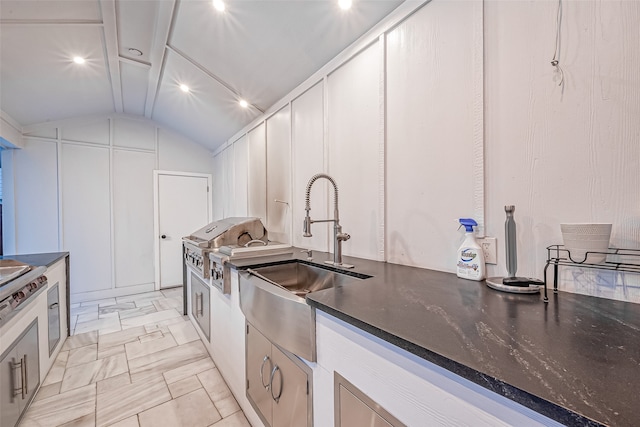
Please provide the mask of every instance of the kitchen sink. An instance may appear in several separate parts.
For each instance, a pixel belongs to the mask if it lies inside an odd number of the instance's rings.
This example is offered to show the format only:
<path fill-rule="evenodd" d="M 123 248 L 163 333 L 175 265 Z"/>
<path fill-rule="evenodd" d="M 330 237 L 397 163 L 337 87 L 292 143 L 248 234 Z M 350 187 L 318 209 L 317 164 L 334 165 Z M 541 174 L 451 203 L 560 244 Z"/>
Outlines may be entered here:
<path fill-rule="evenodd" d="M 337 271 L 298 261 L 288 262 L 288 263 L 273 265 L 251 269 L 250 272 L 279 286 L 298 296 L 303 298 L 309 293 L 334 287 L 341 286 L 345 283 L 357 279 L 365 279 L 371 277 L 366 275 L 349 271 Z"/>
<path fill-rule="evenodd" d="M 284 263 L 262 266 L 240 271 L 240 306 L 248 321 L 266 337 L 281 348 L 309 361 L 316 361 L 315 312 L 306 302 L 306 295 L 312 292 L 343 286 L 371 277 L 357 272 L 340 270 L 322 265 L 314 264 L 301 260 L 292 260 Z"/>

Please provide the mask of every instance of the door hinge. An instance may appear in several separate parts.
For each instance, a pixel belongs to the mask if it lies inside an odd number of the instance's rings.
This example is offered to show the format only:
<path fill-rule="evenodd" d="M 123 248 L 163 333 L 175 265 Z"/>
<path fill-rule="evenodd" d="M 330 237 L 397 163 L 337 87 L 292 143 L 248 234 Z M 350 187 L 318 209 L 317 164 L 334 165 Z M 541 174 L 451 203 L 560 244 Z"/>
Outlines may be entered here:
<path fill-rule="evenodd" d="M 208 185 L 207 188 L 207 192 L 211 191 L 210 190 Z"/>
<path fill-rule="evenodd" d="M 246 383 L 246 390 L 249 390 L 249 381 L 247 378 Z"/>
<path fill-rule="evenodd" d="M 249 326 L 247 323 L 246 328 L 246 333 L 248 336 L 249 332 Z"/>
<path fill-rule="evenodd" d="M 309 381 L 307 378 L 306 385 L 306 394 L 309 395 Z"/>

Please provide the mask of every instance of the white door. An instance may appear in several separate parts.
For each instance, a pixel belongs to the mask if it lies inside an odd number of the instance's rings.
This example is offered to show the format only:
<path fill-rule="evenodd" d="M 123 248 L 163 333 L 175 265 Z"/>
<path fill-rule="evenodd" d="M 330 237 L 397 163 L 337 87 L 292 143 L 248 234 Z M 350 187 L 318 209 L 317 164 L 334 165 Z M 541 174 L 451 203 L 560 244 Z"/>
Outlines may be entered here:
<path fill-rule="evenodd" d="M 173 172 L 155 171 L 155 175 L 156 237 L 156 289 L 183 285 L 182 264 L 182 238 L 203 227 L 212 221 L 211 214 L 211 175 Z"/>

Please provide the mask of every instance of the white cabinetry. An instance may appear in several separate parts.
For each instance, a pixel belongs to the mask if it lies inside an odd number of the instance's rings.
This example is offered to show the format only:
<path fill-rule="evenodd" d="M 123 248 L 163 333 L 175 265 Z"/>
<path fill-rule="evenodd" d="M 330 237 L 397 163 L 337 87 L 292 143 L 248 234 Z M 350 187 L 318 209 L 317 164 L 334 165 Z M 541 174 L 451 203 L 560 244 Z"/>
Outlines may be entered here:
<path fill-rule="evenodd" d="M 260 426 L 262 423 L 250 404 L 246 396 L 245 386 L 246 382 L 245 369 L 245 318 L 240 308 L 239 301 L 239 283 L 237 271 L 232 269 L 230 273 L 231 277 L 231 294 L 223 294 L 218 288 L 210 286 L 210 278 L 202 281 L 209 289 L 208 300 L 204 301 L 209 306 L 209 327 L 210 333 L 206 337 L 192 312 L 195 302 L 193 295 L 194 270 L 187 266 L 187 309 L 191 320 L 204 343 L 216 366 L 248 419 L 253 426 Z"/>
<path fill-rule="evenodd" d="M 2 373 L 0 380 L 0 399 L 2 403 L 2 427 L 13 426 L 19 415 L 29 403 L 38 386 L 46 376 L 67 337 L 67 299 L 66 256 L 49 267 L 45 273 L 49 284 L 39 294 L 35 296 L 6 324 L 0 330 L 0 356 L 2 360 L 0 367 Z M 50 336 L 59 337 L 50 349 Z M 52 311 L 59 312 L 60 316 L 49 317 Z M 7 386 L 15 388 L 16 393 L 8 392 Z M 59 305 L 51 307 L 53 303 L 49 304 L 49 297 Z"/>
<path fill-rule="evenodd" d="M 461 426 L 465 425 L 474 426 L 560 426 L 556 422 L 523 406 L 460 377 L 446 370 L 322 312 L 317 310 L 317 338 L 318 366 L 314 373 L 314 421 L 317 426 L 334 426 L 334 373 L 340 374 L 371 399 L 407 426 L 444 425 Z"/>

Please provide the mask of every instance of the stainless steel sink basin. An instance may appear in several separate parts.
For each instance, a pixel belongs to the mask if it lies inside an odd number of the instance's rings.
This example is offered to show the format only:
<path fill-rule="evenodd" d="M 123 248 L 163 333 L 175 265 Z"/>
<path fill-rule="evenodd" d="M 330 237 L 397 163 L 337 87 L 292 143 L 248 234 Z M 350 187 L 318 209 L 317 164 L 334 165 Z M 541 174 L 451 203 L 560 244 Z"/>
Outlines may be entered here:
<path fill-rule="evenodd" d="M 316 361 L 315 312 L 306 302 L 305 297 L 309 293 L 340 286 L 349 286 L 349 282 L 357 281 L 371 277 L 351 271 L 339 271 L 297 260 L 284 263 L 259 267 L 240 272 L 240 306 L 248 321 L 270 340 L 285 350 L 311 361 Z"/>
<path fill-rule="evenodd" d="M 305 263 L 297 262 L 288 262 L 290 263 L 280 264 L 251 269 L 251 271 L 286 289 L 294 294 L 303 298 L 309 293 L 342 285 L 347 282 L 356 279 L 363 279 L 371 277 L 353 272 L 340 272 Z"/>

